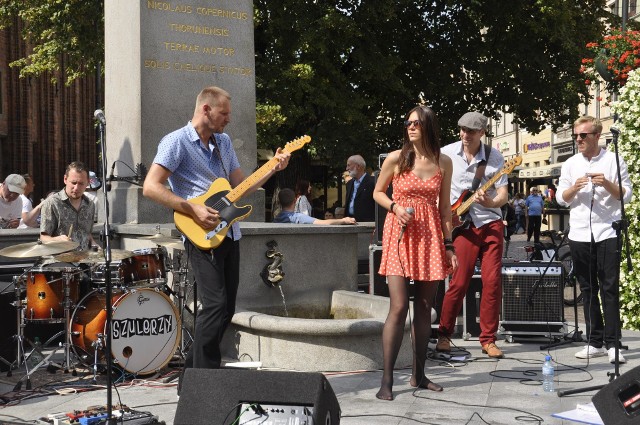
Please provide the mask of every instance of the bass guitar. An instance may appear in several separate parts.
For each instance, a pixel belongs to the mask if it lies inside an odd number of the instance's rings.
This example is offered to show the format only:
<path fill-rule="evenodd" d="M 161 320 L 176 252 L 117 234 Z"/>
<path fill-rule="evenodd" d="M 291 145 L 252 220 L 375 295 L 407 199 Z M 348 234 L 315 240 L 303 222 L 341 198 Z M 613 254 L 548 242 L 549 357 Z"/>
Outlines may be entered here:
<path fill-rule="evenodd" d="M 235 204 L 250 188 L 272 170 L 279 160 L 274 157 L 262 166 L 233 189 L 225 178 L 217 178 L 211 185 L 207 192 L 200 196 L 189 199 L 188 202 L 211 207 L 219 212 L 220 222 L 213 230 L 205 230 L 196 223 L 191 216 L 177 211 L 174 212 L 174 222 L 177 229 L 182 233 L 197 247 L 204 250 L 218 247 L 222 242 L 232 224 L 249 216 L 252 210 L 251 205 L 239 206 Z M 311 137 L 305 135 L 286 144 L 282 151 L 290 153 L 300 149 L 311 141 Z"/>
<path fill-rule="evenodd" d="M 452 236 L 453 240 L 459 234 L 460 230 L 468 228 L 469 224 L 472 222 L 468 212 L 474 201 L 473 195 L 475 192 L 468 190 L 464 190 L 456 202 L 452 206 L 452 210 L 453 214 L 452 219 L 453 227 Z M 489 188 L 504 174 L 509 174 L 514 168 L 522 163 L 522 157 L 519 155 L 507 161 L 506 160 L 504 167 L 500 170 L 478 189 L 479 190 L 485 191 Z"/>

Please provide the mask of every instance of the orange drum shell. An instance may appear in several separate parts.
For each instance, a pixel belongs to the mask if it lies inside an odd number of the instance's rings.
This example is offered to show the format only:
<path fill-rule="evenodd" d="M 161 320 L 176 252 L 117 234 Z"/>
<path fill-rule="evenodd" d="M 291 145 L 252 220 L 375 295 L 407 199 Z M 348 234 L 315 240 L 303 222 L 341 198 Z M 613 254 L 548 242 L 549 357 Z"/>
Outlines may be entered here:
<path fill-rule="evenodd" d="M 27 303 L 25 313 L 25 320 L 30 321 L 59 321 L 63 322 L 65 317 L 63 303 L 64 299 L 65 273 L 71 274 L 69 284 L 69 293 L 70 301 L 74 304 L 78 301 L 79 295 L 79 287 L 80 277 L 75 269 L 52 269 L 46 269 L 34 270 L 26 274 L 26 281 Z"/>

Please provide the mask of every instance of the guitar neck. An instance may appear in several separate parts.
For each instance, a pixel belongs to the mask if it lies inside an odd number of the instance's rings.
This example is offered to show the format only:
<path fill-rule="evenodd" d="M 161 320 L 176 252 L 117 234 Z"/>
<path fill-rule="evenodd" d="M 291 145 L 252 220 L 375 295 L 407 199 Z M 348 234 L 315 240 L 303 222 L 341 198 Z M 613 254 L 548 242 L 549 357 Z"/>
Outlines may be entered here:
<path fill-rule="evenodd" d="M 273 169 L 278 162 L 278 158 L 274 157 L 262 166 L 227 194 L 226 197 L 229 201 L 234 202 L 238 200 L 253 186 L 258 182 Z"/>
<path fill-rule="evenodd" d="M 502 174 L 505 174 L 505 169 L 503 169 L 498 172 L 492 177 L 483 185 L 478 189 L 484 191 L 493 185 Z M 470 207 L 474 201 L 474 197 L 470 196 L 467 200 L 462 203 L 456 212 L 460 215 L 464 214 Z"/>

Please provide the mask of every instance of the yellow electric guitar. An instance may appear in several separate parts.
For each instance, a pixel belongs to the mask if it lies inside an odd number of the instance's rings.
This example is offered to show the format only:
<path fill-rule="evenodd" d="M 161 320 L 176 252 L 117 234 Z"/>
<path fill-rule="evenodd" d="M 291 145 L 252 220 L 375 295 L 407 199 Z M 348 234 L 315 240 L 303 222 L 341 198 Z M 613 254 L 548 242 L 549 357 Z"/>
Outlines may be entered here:
<path fill-rule="evenodd" d="M 245 192 L 272 170 L 279 160 L 274 157 L 257 170 L 236 187 L 232 189 L 228 181 L 223 178 L 219 178 L 214 181 L 206 193 L 197 197 L 187 200 L 191 203 L 208 206 L 218 211 L 220 215 L 220 223 L 212 230 L 207 231 L 199 226 L 189 215 L 179 212 L 174 212 L 174 221 L 177 229 L 181 232 L 195 245 L 201 249 L 210 249 L 215 248 L 221 244 L 232 224 L 249 216 L 252 210 L 250 205 L 239 207 L 233 204 L 243 196 Z M 312 140 L 310 136 L 303 136 L 286 144 L 282 151 L 290 153 L 300 149 Z"/>
<path fill-rule="evenodd" d="M 456 202 L 452 206 L 453 215 L 452 216 L 453 227 L 452 238 L 454 239 L 459 233 L 459 231 L 468 227 L 471 220 L 468 214 L 468 210 L 469 210 L 474 201 L 473 192 L 470 190 L 464 190 Z M 522 163 L 522 157 L 519 155 L 507 161 L 506 161 L 503 168 L 494 174 L 479 190 L 485 191 L 489 188 L 504 174 L 509 174 L 514 168 Z"/>

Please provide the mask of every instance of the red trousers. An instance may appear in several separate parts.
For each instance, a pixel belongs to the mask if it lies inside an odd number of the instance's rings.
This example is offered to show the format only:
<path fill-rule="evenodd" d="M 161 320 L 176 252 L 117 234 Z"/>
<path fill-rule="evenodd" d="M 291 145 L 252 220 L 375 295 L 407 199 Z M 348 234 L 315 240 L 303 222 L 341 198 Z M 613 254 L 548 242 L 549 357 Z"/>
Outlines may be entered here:
<path fill-rule="evenodd" d="M 477 258 L 481 258 L 482 293 L 479 312 L 481 333 L 479 337 L 481 346 L 496 341 L 495 333 L 498 329 L 502 290 L 501 285 L 503 244 L 504 240 L 504 224 L 500 219 L 478 228 L 472 225 L 469 229 L 462 230 L 455 240 L 454 245 L 459 265 L 451 280 L 443 301 L 439 330 L 440 335 L 450 337 L 453 332 L 458 314 L 461 310 L 474 270 Z"/>

